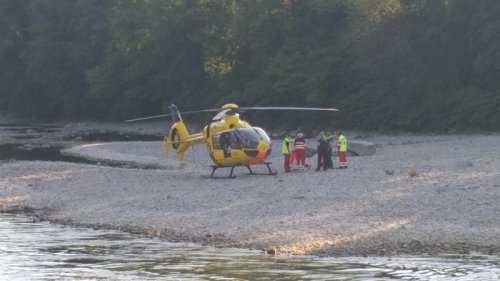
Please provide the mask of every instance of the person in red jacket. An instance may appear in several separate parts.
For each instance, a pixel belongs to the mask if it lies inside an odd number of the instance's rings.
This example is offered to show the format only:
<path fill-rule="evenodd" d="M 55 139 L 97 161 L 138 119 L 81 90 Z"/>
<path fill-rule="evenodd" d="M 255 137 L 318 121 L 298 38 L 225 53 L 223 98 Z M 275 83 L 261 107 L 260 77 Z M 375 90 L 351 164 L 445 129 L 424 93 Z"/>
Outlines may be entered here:
<path fill-rule="evenodd" d="M 297 165 L 304 167 L 306 166 L 305 161 L 306 151 L 307 145 L 303 133 L 298 133 L 296 139 L 295 137 L 294 144 L 295 154 L 297 162 Z"/>

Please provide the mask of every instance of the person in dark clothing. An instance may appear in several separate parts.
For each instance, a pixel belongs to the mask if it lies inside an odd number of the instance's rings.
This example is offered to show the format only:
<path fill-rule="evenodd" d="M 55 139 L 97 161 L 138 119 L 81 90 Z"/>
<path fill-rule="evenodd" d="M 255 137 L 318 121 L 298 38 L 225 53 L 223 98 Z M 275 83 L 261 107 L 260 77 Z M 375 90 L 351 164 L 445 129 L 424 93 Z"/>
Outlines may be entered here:
<path fill-rule="evenodd" d="M 317 149 L 318 159 L 316 171 L 319 171 L 322 166 L 323 168 L 323 170 L 326 171 L 326 163 L 327 159 L 328 143 L 324 135 L 322 133 L 319 139 Z"/>
<path fill-rule="evenodd" d="M 333 163 L 332 158 L 333 154 L 332 147 L 333 138 L 332 136 L 328 138 L 327 141 L 328 147 L 327 145 L 326 159 L 325 163 L 326 169 L 333 169 Z"/>

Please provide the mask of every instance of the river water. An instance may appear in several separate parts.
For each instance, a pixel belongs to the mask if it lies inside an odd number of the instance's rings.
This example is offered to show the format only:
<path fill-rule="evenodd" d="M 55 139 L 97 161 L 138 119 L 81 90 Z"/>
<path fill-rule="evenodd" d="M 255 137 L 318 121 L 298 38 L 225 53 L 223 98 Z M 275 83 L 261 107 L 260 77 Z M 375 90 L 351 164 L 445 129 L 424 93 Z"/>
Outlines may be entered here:
<path fill-rule="evenodd" d="M 74 228 L 42 222 L 33 222 L 27 215 L 7 214 L 0 214 L 0 280 L 18 281 L 33 280 L 352 280 L 455 280 L 459 281 L 486 280 L 500 280 L 500 257 L 480 256 L 443 257 L 437 258 L 421 257 L 373 258 L 322 258 L 306 256 L 297 257 L 285 256 L 272 256 L 256 251 L 237 249 L 219 249 L 187 243 L 170 243 L 160 240 L 145 238 L 122 232 Z"/>

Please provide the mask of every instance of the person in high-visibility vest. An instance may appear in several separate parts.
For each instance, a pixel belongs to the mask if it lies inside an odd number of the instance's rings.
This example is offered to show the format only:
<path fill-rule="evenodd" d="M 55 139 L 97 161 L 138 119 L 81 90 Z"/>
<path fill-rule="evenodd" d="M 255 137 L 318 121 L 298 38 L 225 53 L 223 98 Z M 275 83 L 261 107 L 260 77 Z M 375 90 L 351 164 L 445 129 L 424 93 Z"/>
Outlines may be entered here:
<path fill-rule="evenodd" d="M 346 154 L 347 152 L 347 138 L 343 134 L 342 132 L 338 132 L 337 135 L 337 145 L 339 160 L 339 167 L 340 169 L 344 169 L 348 167 L 347 164 Z"/>
<path fill-rule="evenodd" d="M 288 135 L 283 139 L 282 144 L 282 153 L 284 156 L 284 168 L 285 172 L 291 172 L 290 165 L 290 156 L 291 152 L 290 147 L 290 140 L 288 136 Z"/>

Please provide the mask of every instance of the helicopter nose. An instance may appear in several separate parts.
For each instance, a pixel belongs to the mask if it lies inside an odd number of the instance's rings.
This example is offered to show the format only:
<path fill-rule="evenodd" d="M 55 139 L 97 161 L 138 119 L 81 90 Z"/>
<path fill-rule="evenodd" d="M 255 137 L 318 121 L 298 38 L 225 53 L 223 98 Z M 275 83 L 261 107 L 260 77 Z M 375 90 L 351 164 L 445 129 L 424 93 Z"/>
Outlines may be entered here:
<path fill-rule="evenodd" d="M 266 149 L 262 149 L 258 150 L 256 155 L 252 158 L 251 163 L 252 164 L 257 164 L 263 161 L 264 159 L 268 154 L 268 150 Z"/>
<path fill-rule="evenodd" d="M 267 149 L 261 149 L 263 150 L 259 150 L 256 156 L 257 159 L 262 160 L 267 154 Z"/>

